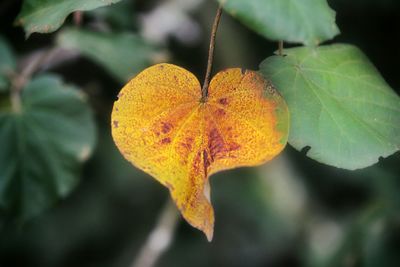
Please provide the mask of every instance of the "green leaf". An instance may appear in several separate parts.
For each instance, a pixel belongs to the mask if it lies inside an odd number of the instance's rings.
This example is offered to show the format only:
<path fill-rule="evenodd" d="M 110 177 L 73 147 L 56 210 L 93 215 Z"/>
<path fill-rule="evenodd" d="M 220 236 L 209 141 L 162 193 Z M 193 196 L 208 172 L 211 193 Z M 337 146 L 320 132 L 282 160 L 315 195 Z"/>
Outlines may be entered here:
<path fill-rule="evenodd" d="M 6 40 L 1 36 L 0 37 L 0 92 L 7 90 L 9 86 L 9 77 L 11 73 L 15 71 L 16 67 L 16 61 L 12 50 L 10 46 Z"/>
<path fill-rule="evenodd" d="M 122 0 L 44 0 L 24 0 L 23 6 L 21 11 L 17 18 L 16 23 L 23 26 L 27 36 L 28 36 L 34 32 L 45 33 L 55 32 L 64 22 L 67 16 L 71 13 L 77 11 L 85 11 L 92 10 L 99 7 L 113 4 Z"/>
<path fill-rule="evenodd" d="M 113 31 L 118 30 L 116 31 L 131 30 L 135 30 L 135 21 L 137 20 L 136 16 L 135 11 L 134 1 L 123 1 L 119 3 L 109 7 L 105 7 L 99 8 L 87 13 L 87 16 L 92 18 L 96 20 L 99 20 L 106 23 Z"/>
<path fill-rule="evenodd" d="M 312 147 L 306 155 L 320 162 L 334 166 L 349 169 L 363 168 L 377 162 L 379 157 L 388 157 L 400 148 L 400 98 L 387 84 L 375 68 L 359 49 L 350 45 L 340 44 L 315 48 L 308 47 L 288 49 L 284 51 L 285 57 L 273 56 L 266 59 L 259 68 L 266 78 L 271 79 L 273 83 L 283 95 L 288 104 L 291 115 L 291 127 L 289 135 L 289 143 L 300 151 L 307 146 Z"/>
<path fill-rule="evenodd" d="M 76 50 L 93 61 L 101 65 L 113 75 L 117 79 L 122 82 L 126 82 L 134 75 L 148 66 L 152 64 L 157 56 L 156 49 L 152 46 L 148 44 L 140 37 L 130 33 L 110 33 L 96 32 L 71 28 L 60 33 L 58 37 L 58 44 L 62 47 Z"/>
<path fill-rule="evenodd" d="M 288 42 L 301 43 L 308 45 L 316 45 L 324 41 L 332 38 L 340 32 L 335 23 L 335 12 L 330 8 L 325 0 L 231 0 L 218 0 L 223 6 L 224 10 L 231 14 L 251 29 L 269 39 L 276 40 L 283 40 Z"/>
<path fill-rule="evenodd" d="M 0 141 L 1 145 L 0 156 L 0 210 L 17 221 L 23 222 L 37 215 L 54 204 L 59 199 L 66 196 L 78 182 L 81 166 L 91 153 L 95 143 L 95 127 L 92 114 L 83 94 L 74 87 L 64 85 L 58 77 L 50 75 L 36 77 L 23 89 L 21 97 L 22 110 L 18 112 L 4 106 L 0 111 Z"/>

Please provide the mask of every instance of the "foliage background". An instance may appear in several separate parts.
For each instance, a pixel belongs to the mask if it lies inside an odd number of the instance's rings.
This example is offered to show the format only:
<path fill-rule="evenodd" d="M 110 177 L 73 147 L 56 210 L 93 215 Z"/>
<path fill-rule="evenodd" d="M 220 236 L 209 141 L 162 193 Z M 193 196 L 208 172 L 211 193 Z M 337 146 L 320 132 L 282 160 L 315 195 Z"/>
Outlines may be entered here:
<path fill-rule="evenodd" d="M 398 153 L 369 168 L 353 172 L 326 166 L 311 160 L 288 146 L 283 154 L 270 164 L 259 168 L 243 169 L 225 172 L 212 177 L 213 199 L 216 210 L 215 236 L 212 243 L 208 243 L 199 231 L 193 229 L 184 222 L 180 223 L 174 242 L 168 252 L 160 259 L 159 266 L 400 266 L 400 230 L 400 157 Z M 96 116 L 98 143 L 94 154 L 85 165 L 81 181 L 71 194 L 52 208 L 23 226 L 17 226 L 3 222 L 0 229 L 0 266 L 129 266 L 153 225 L 168 196 L 166 190 L 146 175 L 131 167 L 116 150 L 110 135 L 109 118 L 112 104 L 122 84 L 111 72 L 83 56 L 54 67 L 51 71 L 61 74 L 68 83 L 77 85 L 88 94 Z M 342 33 L 333 41 L 355 44 L 363 50 L 393 88 L 400 88 L 398 64 L 400 60 L 399 38 L 400 18 L 400 2 L 393 0 L 365 0 L 361 1 L 331 0 L 330 4 L 337 13 L 337 23 Z M 236 66 L 257 70 L 260 62 L 274 52 L 277 46 L 249 30 L 225 13 L 218 32 L 214 70 Z M 204 1 L 188 13 L 200 36 L 170 36 L 157 45 L 157 56 L 189 69 L 200 79 L 204 76 L 210 28 L 216 8 L 216 2 Z M 84 25 L 100 28 L 107 24 L 115 32 L 126 30 L 138 31 L 142 29 L 139 22 L 148 12 L 161 5 L 163 1 L 137 1 L 118 10 L 118 16 L 112 13 L 111 8 L 104 8 L 84 14 Z M 56 34 L 34 34 L 26 40 L 22 28 L 12 26 L 21 6 L 21 1 L 5 0 L 0 3 L 0 33 L 10 41 L 16 54 L 24 55 L 53 43 Z M 73 24 L 70 16 L 66 24 Z"/>

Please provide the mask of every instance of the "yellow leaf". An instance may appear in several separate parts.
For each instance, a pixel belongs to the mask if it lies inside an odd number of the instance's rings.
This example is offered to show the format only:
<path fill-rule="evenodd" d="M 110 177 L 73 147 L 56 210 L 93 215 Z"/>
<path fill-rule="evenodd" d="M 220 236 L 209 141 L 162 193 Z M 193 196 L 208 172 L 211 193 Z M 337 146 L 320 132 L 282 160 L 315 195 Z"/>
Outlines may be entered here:
<path fill-rule="evenodd" d="M 287 141 L 288 129 L 288 110 L 284 101 L 271 84 L 255 71 L 248 71 L 244 73 L 238 68 L 226 70 L 218 73 L 211 81 L 207 101 L 201 101 L 201 87 L 195 76 L 183 68 L 169 64 L 159 64 L 146 69 L 126 84 L 119 94 L 119 98 L 114 104 L 112 115 L 112 135 L 117 146 L 126 159 L 140 169 L 151 175 L 169 189 L 171 195 L 184 218 L 193 226 L 203 231 L 210 241 L 213 235 L 214 212 L 210 202 L 210 189 L 208 177 L 219 171 L 242 166 L 255 166 L 270 160 L 282 151 Z"/>

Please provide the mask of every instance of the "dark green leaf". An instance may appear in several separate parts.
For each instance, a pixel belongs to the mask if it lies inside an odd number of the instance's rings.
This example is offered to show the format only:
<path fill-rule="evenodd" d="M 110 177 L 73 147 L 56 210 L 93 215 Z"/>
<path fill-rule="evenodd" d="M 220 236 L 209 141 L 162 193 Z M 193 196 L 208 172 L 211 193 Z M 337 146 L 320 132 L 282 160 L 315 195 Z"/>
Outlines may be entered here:
<path fill-rule="evenodd" d="M 59 45 L 62 47 L 79 51 L 82 55 L 86 56 L 101 65 L 111 73 L 114 77 L 122 82 L 126 82 L 134 75 L 148 66 L 153 63 L 157 54 L 155 48 L 145 42 L 142 38 L 130 33 L 104 33 L 75 29 L 70 28 L 60 33 L 58 40 Z"/>
<path fill-rule="evenodd" d="M 375 68 L 360 50 L 353 46 L 347 45 L 333 45 L 316 48 L 296 48 L 284 50 L 286 57 L 274 56 L 266 59 L 260 66 L 261 70 L 265 77 L 271 80 L 283 95 L 287 102 L 291 113 L 291 128 L 289 136 L 289 143 L 299 150 L 307 146 L 312 147 L 307 155 L 320 162 L 334 166 L 349 169 L 363 168 L 377 162 L 379 157 L 385 157 L 392 154 L 400 148 L 400 98 L 387 84 Z"/>
<path fill-rule="evenodd" d="M 365 263 L 364 267 L 378 267 L 382 266 L 389 267 L 397 267 L 400 262 L 400 256 L 398 252 L 398 245 L 400 244 L 398 230 L 398 220 L 394 219 L 386 221 L 384 219 L 380 219 L 375 221 L 374 223 L 370 225 L 365 234 L 364 244 L 364 248 L 362 252 L 363 259 Z"/>
<path fill-rule="evenodd" d="M 14 57 L 13 52 L 10 46 L 5 39 L 1 36 L 0 37 L 0 92 L 4 91 L 8 88 L 9 84 L 9 78 L 12 72 L 15 71 L 16 65 L 16 61 Z"/>
<path fill-rule="evenodd" d="M 99 7 L 113 4 L 122 0 L 47 0 L 25 0 L 20 13 L 17 18 L 17 23 L 23 26 L 27 36 L 28 36 L 34 32 L 45 33 L 49 33 L 58 29 L 63 23 L 69 14 L 75 11 L 85 11 L 92 10 Z"/>
<path fill-rule="evenodd" d="M 111 30 L 119 30 L 117 31 L 126 30 L 135 30 L 135 20 L 136 22 L 135 12 L 134 1 L 131 0 L 127 1 L 123 1 L 117 4 L 113 5 L 109 7 L 105 7 L 99 8 L 87 13 L 88 16 L 95 18 L 97 20 L 103 21 L 113 29 Z"/>
<path fill-rule="evenodd" d="M 222 4 L 224 9 L 233 16 L 237 18 L 251 29 L 267 38 L 274 40 L 283 40 L 289 42 L 302 43 L 306 45 L 316 45 L 326 40 L 331 39 L 340 32 L 335 23 L 335 12 L 330 8 L 325 0 L 232 0 L 217 0 Z"/>
<path fill-rule="evenodd" d="M 91 112 L 83 94 L 74 87 L 64 85 L 56 76 L 47 75 L 36 78 L 25 87 L 21 96 L 22 110 L 17 112 L 9 108 L 3 108 L 0 112 L 0 142 L 2 146 L 0 152 L 0 209 L 11 217 L 23 222 L 38 214 L 69 193 L 77 183 L 82 162 L 86 160 L 93 149 L 95 141 L 95 127 Z"/>

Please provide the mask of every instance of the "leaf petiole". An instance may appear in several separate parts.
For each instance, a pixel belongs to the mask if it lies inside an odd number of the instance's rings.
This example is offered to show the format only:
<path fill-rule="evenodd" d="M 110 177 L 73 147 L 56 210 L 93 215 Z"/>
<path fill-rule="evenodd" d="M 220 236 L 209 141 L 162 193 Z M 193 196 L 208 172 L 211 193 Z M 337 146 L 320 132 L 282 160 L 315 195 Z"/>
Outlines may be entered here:
<path fill-rule="evenodd" d="M 208 58 L 207 67 L 206 73 L 202 89 L 202 96 L 201 101 L 202 103 L 206 102 L 208 94 L 208 89 L 210 81 L 213 59 L 214 55 L 215 43 L 216 35 L 219 23 L 222 13 L 222 8 L 223 7 L 219 6 L 216 14 L 212 28 L 211 36 L 210 41 Z"/>

